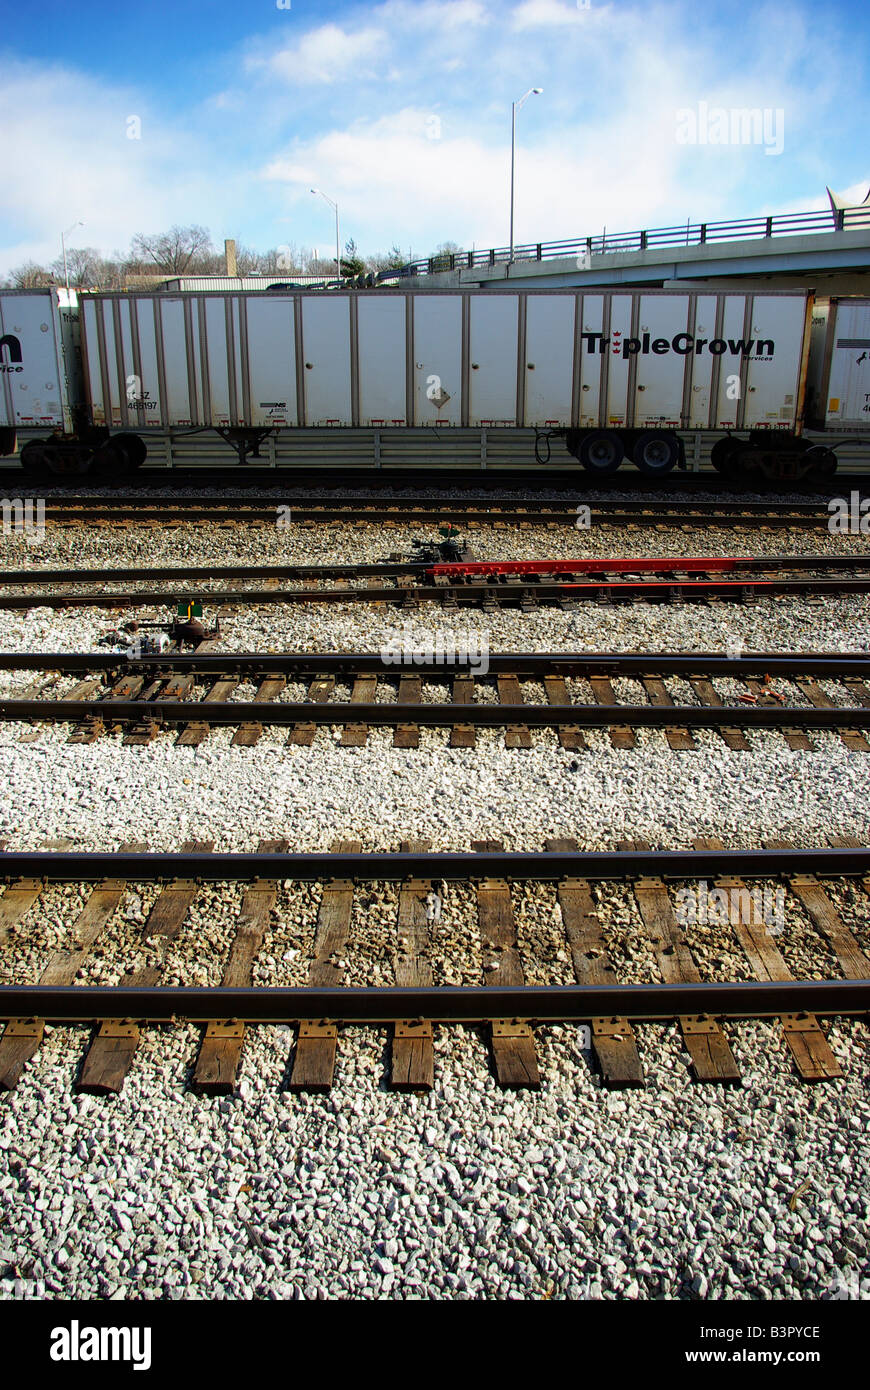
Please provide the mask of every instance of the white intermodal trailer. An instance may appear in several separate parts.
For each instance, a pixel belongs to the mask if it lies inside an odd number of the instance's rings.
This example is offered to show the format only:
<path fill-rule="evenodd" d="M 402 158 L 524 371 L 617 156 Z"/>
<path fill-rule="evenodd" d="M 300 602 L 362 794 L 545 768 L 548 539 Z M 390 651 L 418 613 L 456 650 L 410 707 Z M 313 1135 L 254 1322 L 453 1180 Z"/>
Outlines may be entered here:
<path fill-rule="evenodd" d="M 870 298 L 831 298 L 817 301 L 813 314 L 813 338 L 809 384 L 808 417 L 811 423 L 832 431 L 853 431 L 870 427 Z"/>
<path fill-rule="evenodd" d="M 438 427 L 438 440 L 451 428 L 535 429 L 537 458 L 551 435 L 563 435 L 568 449 L 593 474 L 612 474 L 626 457 L 648 474 L 664 474 L 685 461 L 681 431 L 717 435 L 710 457 L 722 471 L 791 478 L 836 467 L 834 454 L 801 438 L 813 297 L 805 292 L 493 290 L 427 291 L 336 291 L 88 293 L 80 297 L 87 435 L 28 443 L 21 462 L 51 468 L 80 467 L 83 443 L 90 442 L 100 463 L 142 461 L 150 434 L 215 429 L 246 462 L 268 435 L 285 431 Z"/>
<path fill-rule="evenodd" d="M 75 294 L 55 287 L 34 291 L 0 290 L 0 454 L 13 452 L 17 430 L 35 428 L 57 430 L 69 435 L 75 431 L 84 401 L 78 312 Z"/>

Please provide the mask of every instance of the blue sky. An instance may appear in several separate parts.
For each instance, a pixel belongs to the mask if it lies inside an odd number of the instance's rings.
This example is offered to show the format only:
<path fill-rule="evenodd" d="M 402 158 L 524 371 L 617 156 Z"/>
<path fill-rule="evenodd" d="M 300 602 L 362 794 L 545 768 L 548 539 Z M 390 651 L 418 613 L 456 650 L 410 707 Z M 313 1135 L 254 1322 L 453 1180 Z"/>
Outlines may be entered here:
<path fill-rule="evenodd" d="M 825 207 L 825 184 L 861 199 L 870 187 L 870 6 L 863 0 L 707 5 L 701 0 L 610 0 L 387 0 L 373 4 L 318 0 L 209 0 L 119 5 L 116 0 L 49 0 L 13 7 L 6 1 L 0 32 L 0 188 L 0 275 L 25 259 L 52 260 L 59 254 L 61 230 L 81 219 L 70 241 L 125 251 L 133 234 L 194 221 L 208 226 L 217 245 L 228 235 L 260 249 L 292 243 L 330 252 L 335 230 L 330 209 L 308 189 L 316 184 L 341 204 L 342 240 L 352 235 L 363 252 L 385 250 L 394 242 L 417 257 L 447 238 L 469 248 L 505 244 L 508 236 L 511 101 L 540 85 L 518 115 L 516 238 L 518 243 L 653 226 Z M 720 108 L 768 111 L 768 136 L 758 144 L 704 142 L 700 135 Z M 693 112 L 695 142 L 677 135 L 678 112 Z"/>

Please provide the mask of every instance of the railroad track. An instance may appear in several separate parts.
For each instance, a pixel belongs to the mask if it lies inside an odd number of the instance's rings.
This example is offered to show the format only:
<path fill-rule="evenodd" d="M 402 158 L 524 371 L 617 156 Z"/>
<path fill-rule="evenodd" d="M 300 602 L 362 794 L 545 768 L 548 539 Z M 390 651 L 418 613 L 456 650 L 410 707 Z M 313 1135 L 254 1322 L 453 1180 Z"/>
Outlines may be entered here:
<path fill-rule="evenodd" d="M 293 1090 L 326 1090 L 332 1085 L 341 1024 L 388 1026 L 392 1032 L 391 1085 L 423 1091 L 435 1084 L 433 1025 L 484 1025 L 497 1079 L 505 1086 L 540 1085 L 534 1028 L 547 1023 L 579 1024 L 605 1087 L 643 1086 L 643 1023 L 675 1022 L 696 1081 L 723 1084 L 740 1082 L 733 1020 L 764 1018 L 779 1020 L 781 1045 L 804 1082 L 830 1081 L 844 1074 L 818 1018 L 858 1016 L 865 1027 L 870 1004 L 870 960 L 865 952 L 870 886 L 870 848 L 844 837 L 833 846 L 799 850 L 779 842 L 760 850 L 728 850 L 709 838 L 687 851 L 653 851 L 642 841 L 623 842 L 616 851 L 580 852 L 572 839 L 550 840 L 544 852 L 506 852 L 497 841 L 477 841 L 471 852 L 431 853 L 425 841 L 404 842 L 399 853 L 362 853 L 357 842 L 338 842 L 331 853 L 287 853 L 287 841 L 263 841 L 255 854 L 212 853 L 209 843 L 190 842 L 178 852 L 148 854 L 140 844 L 114 852 L 3 852 L 0 869 L 7 888 L 0 901 L 4 983 L 0 986 L 0 1089 L 13 1089 L 51 1024 L 88 1024 L 93 1030 L 78 1076 L 77 1089 L 100 1095 L 120 1092 L 146 1024 L 202 1024 L 191 1085 L 210 1093 L 227 1093 L 237 1082 L 247 1029 L 266 1022 L 298 1027 L 286 1084 Z M 207 948 L 185 923 L 203 884 L 245 884 L 218 987 L 163 984 L 169 951 L 185 939 L 198 962 Z M 253 985 L 282 888 L 290 881 L 323 884 L 307 955 L 305 985 Z M 354 895 L 367 881 L 395 885 L 395 928 L 383 940 L 395 983 L 390 986 L 346 986 L 346 955 L 352 950 Z M 27 944 L 26 915 L 57 882 L 93 885 L 84 907 L 34 984 L 10 982 L 17 946 Z M 562 984 L 527 985 L 514 899 L 528 882 L 552 884 L 566 969 Z M 437 984 L 440 910 L 458 885 L 468 885 L 477 910 L 478 984 Z M 105 970 L 105 944 L 112 919 L 130 891 L 144 884 L 161 885 L 137 944 L 137 961 L 113 965 L 119 984 L 86 983 L 97 953 Z M 836 962 L 836 977 L 794 978 L 784 914 L 771 908 L 773 880 L 809 923 L 824 958 Z M 646 981 L 620 982 L 627 961 L 614 942 L 603 892 L 614 883 L 632 898 Z M 734 979 L 710 979 L 703 932 L 695 931 L 686 901 L 694 901 L 702 921 L 717 902 L 717 921 L 742 963 Z"/>
<path fill-rule="evenodd" d="M 660 729 L 673 750 L 695 749 L 694 730 L 715 730 L 731 750 L 749 750 L 751 730 L 777 730 L 793 751 L 813 750 L 812 731 L 833 731 L 851 751 L 870 751 L 870 657 L 852 654 L 812 655 L 761 653 L 732 657 L 703 654 L 567 654 L 454 652 L 441 660 L 401 647 L 394 662 L 380 653 L 238 654 L 203 652 L 127 659 L 111 653 L 0 654 L 0 670 L 41 673 L 19 697 L 0 700 L 0 721 L 73 724 L 70 742 L 87 743 L 117 732 L 128 745 L 146 743 L 170 729 L 182 746 L 199 746 L 215 727 L 233 727 L 235 746 L 254 746 L 266 727 L 288 728 L 290 745 L 312 746 L 320 726 L 341 731 L 340 747 L 364 747 L 373 728 L 392 728 L 394 747 L 419 748 L 422 729 L 447 729 L 451 748 L 474 748 L 479 728 L 504 729 L 507 748 L 532 748 L 534 729 L 554 729 L 564 750 L 586 750 L 585 731 L 605 729 L 614 748 L 634 749 L 639 728 Z M 62 679 L 80 678 L 60 699 L 53 693 Z M 635 690 L 621 699 L 613 683 L 630 679 Z M 254 699 L 239 699 L 236 692 L 246 685 L 256 686 Z M 291 699 L 293 685 L 307 685 L 305 699 Z M 525 697 L 527 683 L 534 684 L 531 699 Z"/>
<path fill-rule="evenodd" d="M 578 525 L 577 505 L 587 495 L 578 489 L 575 499 L 558 501 L 538 498 L 494 500 L 492 496 L 434 498 L 417 496 L 380 498 L 369 495 L 316 499 L 278 491 L 273 499 L 229 499 L 225 496 L 198 497 L 119 495 L 70 498 L 52 496 L 45 501 L 45 523 L 52 525 L 167 527 L 190 523 L 228 528 L 251 523 L 300 525 L 338 525 L 421 526 L 450 522 L 472 528 L 494 525 L 561 528 Z M 629 527 L 713 526 L 731 528 L 827 528 L 831 518 L 827 496 L 794 502 L 692 499 L 688 502 L 641 497 L 588 502 L 591 525 Z M 848 498 L 857 483 L 844 479 L 842 487 L 830 496 Z"/>
<path fill-rule="evenodd" d="M 728 478 L 711 467 L 676 471 L 657 478 L 624 467 L 615 475 L 601 477 L 585 472 L 569 455 L 562 466 L 504 466 L 492 461 L 486 466 L 416 466 L 406 459 L 397 465 L 338 467 L 333 462 L 307 467 L 289 463 L 263 467 L 249 464 L 242 468 L 228 464 L 184 466 L 143 466 L 132 480 L 126 477 L 121 485 L 149 493 L 182 488 L 260 490 L 283 494 L 311 487 L 343 496 L 364 490 L 387 494 L 427 490 L 437 486 L 473 496 L 515 491 L 563 490 L 589 497 L 608 491 L 655 498 L 659 494 L 712 492 L 739 501 L 742 496 L 770 495 L 774 501 L 783 488 L 756 478 L 750 484 Z M 793 485 L 792 491 L 811 498 L 839 495 L 843 488 L 870 489 L 870 476 L 859 457 L 843 458 L 834 477 L 824 482 L 803 480 Z M 51 478 L 51 489 L 74 494 L 82 488 L 81 478 Z M 8 488 L 23 477 L 19 465 L 0 461 L 0 475 L 8 480 Z M 39 486 L 48 486 L 48 480 L 42 479 Z"/>
<path fill-rule="evenodd" d="M 389 603 L 411 608 L 422 602 L 438 602 L 443 608 L 516 606 L 529 611 L 542 602 L 566 607 L 589 600 L 604 603 L 635 600 L 748 602 L 757 597 L 870 593 L 870 554 L 749 557 L 589 559 L 541 561 L 490 561 L 423 565 L 412 561 L 361 565 L 250 566 L 244 565 L 104 569 L 99 571 L 37 570 L 11 571 L 0 577 L 0 609 L 91 607 L 114 608 L 168 604 L 194 599 L 226 607 L 305 603 Z M 222 578 L 264 579 L 264 586 L 228 589 L 208 587 Z M 98 588 L 126 580 L 142 586 L 137 588 Z M 33 588 L 37 585 L 75 584 L 76 588 Z M 378 585 L 359 581 L 375 578 L 392 581 Z"/>

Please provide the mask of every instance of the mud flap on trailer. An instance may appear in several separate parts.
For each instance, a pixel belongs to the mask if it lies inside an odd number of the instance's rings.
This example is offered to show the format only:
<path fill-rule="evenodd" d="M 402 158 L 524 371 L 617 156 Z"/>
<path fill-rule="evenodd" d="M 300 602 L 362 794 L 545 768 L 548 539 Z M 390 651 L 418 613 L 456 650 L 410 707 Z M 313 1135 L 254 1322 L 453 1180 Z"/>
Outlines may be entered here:
<path fill-rule="evenodd" d="M 16 451 L 17 439 L 16 428 L 13 426 L 0 427 L 0 456 L 12 455 Z"/>

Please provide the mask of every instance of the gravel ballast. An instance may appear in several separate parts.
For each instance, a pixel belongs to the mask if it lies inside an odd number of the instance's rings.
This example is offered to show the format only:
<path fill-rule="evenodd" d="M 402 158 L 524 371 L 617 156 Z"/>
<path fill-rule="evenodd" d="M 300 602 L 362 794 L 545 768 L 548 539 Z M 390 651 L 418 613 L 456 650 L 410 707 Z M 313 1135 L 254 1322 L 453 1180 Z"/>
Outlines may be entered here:
<path fill-rule="evenodd" d="M 186 1089 L 201 1034 L 194 1027 L 146 1028 L 120 1096 L 99 1100 L 73 1091 L 89 1030 L 51 1027 L 14 1093 L 0 1097 L 0 1298 L 405 1298 L 810 1299 L 870 1296 L 869 1030 L 863 1021 L 824 1024 L 845 1077 L 813 1088 L 797 1081 L 777 1022 L 725 1025 L 744 1080 L 732 1090 L 694 1084 L 674 1025 L 639 1025 L 636 1036 L 648 1083 L 640 1093 L 602 1090 L 579 1028 L 536 1028 L 541 1092 L 504 1093 L 494 1081 L 480 1029 L 435 1029 L 435 1092 L 422 1098 L 390 1092 L 387 1032 L 359 1027 L 341 1031 L 334 1089 L 327 1095 L 296 1096 L 285 1089 L 294 1030 L 263 1026 L 248 1030 L 237 1094 L 210 1100 Z M 816 734 L 817 752 L 792 752 L 777 732 L 750 732 L 751 752 L 731 752 L 712 731 L 696 734 L 697 752 L 671 752 L 660 730 L 640 730 L 635 750 L 612 749 L 605 730 L 588 734 L 588 751 L 563 752 L 552 730 L 534 731 L 531 750 L 505 749 L 503 730 L 479 730 L 477 749 L 448 749 L 444 730 L 422 730 L 419 749 L 393 749 L 391 730 L 372 730 L 365 748 L 337 748 L 337 730 L 320 727 L 311 748 L 287 746 L 287 730 L 267 728 L 254 748 L 231 748 L 232 729 L 214 729 L 199 748 L 175 747 L 171 734 L 128 748 L 115 736 L 76 746 L 63 726 L 45 726 L 27 743 L 22 725 L 0 725 L 0 835 L 14 851 L 65 838 L 82 850 L 111 849 L 132 838 L 169 850 L 189 838 L 213 840 L 217 850 L 252 850 L 260 839 L 286 837 L 294 849 L 327 850 L 338 837 L 361 840 L 365 850 L 396 849 L 403 838 L 428 838 L 435 850 L 468 849 L 473 839 L 500 839 L 508 849 L 541 849 L 548 836 L 573 835 L 584 849 L 637 837 L 663 848 L 690 847 L 695 836 L 719 835 L 729 847 L 756 847 L 774 836 L 809 846 L 837 833 L 870 838 L 870 754 L 850 753 L 834 734 Z M 491 651 L 576 650 L 720 651 L 742 639 L 747 650 L 868 651 L 870 605 L 848 596 L 813 605 L 794 599 L 751 604 L 446 614 L 434 605 L 412 615 L 357 606 L 247 609 L 221 617 L 224 650 L 375 650 L 404 624 L 440 632 L 485 631 Z M 80 555 L 41 552 L 37 563 L 139 563 L 274 558 L 268 532 L 244 533 L 88 537 Z M 218 983 L 241 897 L 240 885 L 205 887 L 165 959 L 164 983 Z M 255 984 L 305 983 L 319 895 L 316 885 L 283 884 L 255 971 Z M 52 951 L 64 948 L 85 895 L 77 884 L 52 887 L 0 947 L 5 980 L 35 979 Z M 396 938 L 394 885 L 360 886 L 346 956 L 345 983 L 391 983 Z M 529 983 L 567 982 L 573 977 L 551 884 L 513 890 L 520 950 Z M 19 651 L 89 651 L 117 619 L 102 611 L 0 613 L 0 649 Z M 435 983 L 478 983 L 483 972 L 471 890 L 449 886 L 436 935 Z M 129 889 L 81 978 L 108 982 L 151 957 L 141 934 L 156 888 Z M 597 891 L 620 979 L 652 978 L 629 894 L 612 884 Z M 829 967 L 827 946 L 791 898 L 779 947 L 797 975 Z M 369 559 L 401 547 L 392 536 L 303 536 L 293 559 Z M 704 978 L 746 970 L 729 932 L 697 928 L 693 942 Z M 869 900 L 858 886 L 830 891 L 866 950 Z M 493 554 L 514 554 L 520 540 L 543 559 L 559 532 L 492 533 Z M 636 533 L 651 553 L 698 553 L 691 536 Z M 775 552 L 830 539 L 799 532 L 768 537 Z M 21 690 L 33 673 L 0 673 L 5 696 Z"/>

